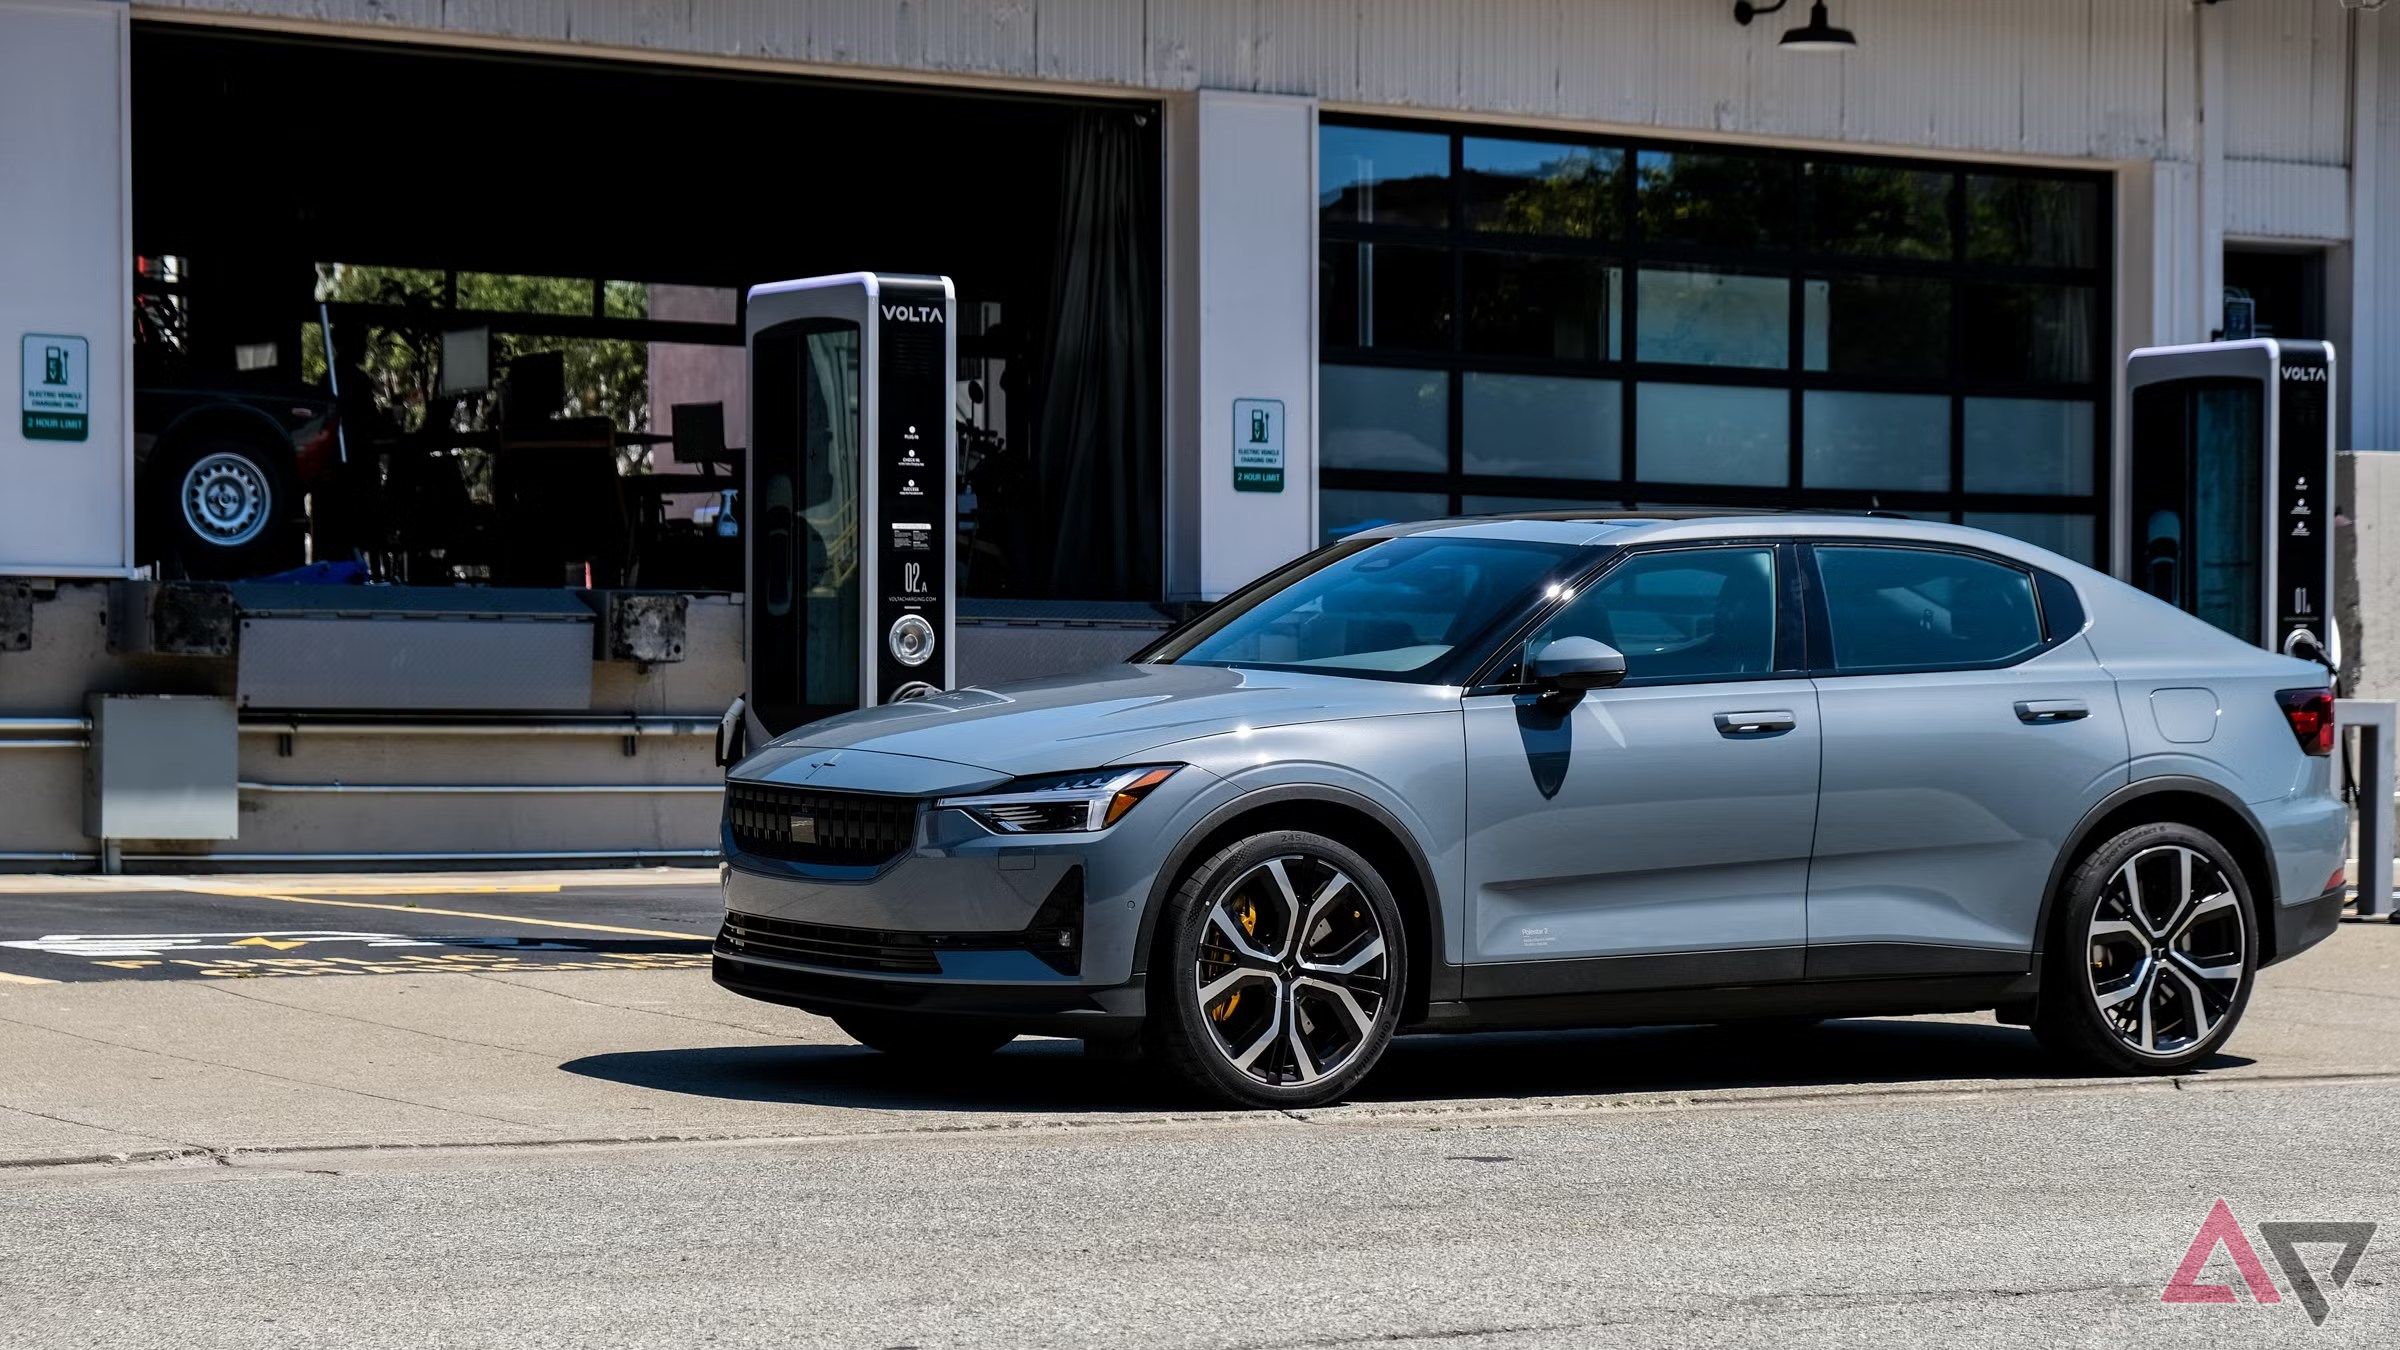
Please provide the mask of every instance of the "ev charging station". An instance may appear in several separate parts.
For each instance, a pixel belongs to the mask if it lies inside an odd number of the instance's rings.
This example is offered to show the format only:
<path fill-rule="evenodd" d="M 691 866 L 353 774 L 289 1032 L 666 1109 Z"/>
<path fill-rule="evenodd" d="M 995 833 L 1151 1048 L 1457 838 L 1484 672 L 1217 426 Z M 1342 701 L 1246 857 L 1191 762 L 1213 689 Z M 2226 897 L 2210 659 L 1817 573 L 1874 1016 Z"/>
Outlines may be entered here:
<path fill-rule="evenodd" d="M 956 683 L 953 605 L 955 533 L 955 291 L 948 277 L 853 273 L 758 285 L 748 293 L 746 340 L 749 367 L 751 444 L 746 471 L 745 691 L 720 732 L 720 761 L 804 723 L 836 713 L 936 693 Z"/>
<path fill-rule="evenodd" d="M 2322 341 L 2263 338 L 2135 350 L 2127 361 L 2127 453 L 2114 535 L 2118 576 L 2246 641 L 2339 669 L 2339 635 L 2334 623 L 2335 407 L 2337 368 L 2333 346 Z M 2361 731 L 2361 781 L 2357 782 L 2360 915 L 2393 914 L 2394 744 L 2400 713 L 2391 702 L 2338 699 L 2336 724 Z"/>
<path fill-rule="evenodd" d="M 2117 530 L 2121 577 L 2250 643 L 2334 665 L 2338 657 L 2333 622 L 2334 421 L 2335 353 L 2327 342 L 2267 338 L 2136 350 L 2128 359 L 2129 456 Z"/>

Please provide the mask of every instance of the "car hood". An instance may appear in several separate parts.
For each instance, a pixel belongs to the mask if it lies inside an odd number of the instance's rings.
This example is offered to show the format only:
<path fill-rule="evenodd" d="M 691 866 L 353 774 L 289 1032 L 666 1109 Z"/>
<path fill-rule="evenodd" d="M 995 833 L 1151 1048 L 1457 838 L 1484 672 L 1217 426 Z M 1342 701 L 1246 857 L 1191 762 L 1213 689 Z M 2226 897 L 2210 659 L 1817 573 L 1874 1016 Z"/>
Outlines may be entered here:
<path fill-rule="evenodd" d="M 789 731 L 737 772 L 744 778 L 766 777 L 809 750 L 861 750 L 1014 776 L 1088 768 L 1132 760 L 1172 743 L 1224 732 L 1310 722 L 1427 711 L 1438 700 L 1457 701 L 1456 689 L 1372 679 L 1203 666 L 1127 664 L 1073 676 L 956 690 L 933 697 L 839 715 Z M 926 777 L 941 776 L 928 764 Z"/>

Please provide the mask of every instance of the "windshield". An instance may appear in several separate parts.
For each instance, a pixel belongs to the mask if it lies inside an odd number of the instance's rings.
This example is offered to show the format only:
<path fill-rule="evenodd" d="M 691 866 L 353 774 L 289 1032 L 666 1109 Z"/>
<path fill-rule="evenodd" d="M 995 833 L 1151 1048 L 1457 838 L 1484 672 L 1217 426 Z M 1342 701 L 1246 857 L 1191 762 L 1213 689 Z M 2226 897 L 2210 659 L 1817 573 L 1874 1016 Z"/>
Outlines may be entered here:
<path fill-rule="evenodd" d="M 1349 540 L 1302 560 L 1214 610 L 1155 650 L 1148 659 L 1165 663 L 1271 667 L 1390 679 L 1421 678 L 1515 608 L 1578 551 L 1567 544 L 1446 536 Z"/>

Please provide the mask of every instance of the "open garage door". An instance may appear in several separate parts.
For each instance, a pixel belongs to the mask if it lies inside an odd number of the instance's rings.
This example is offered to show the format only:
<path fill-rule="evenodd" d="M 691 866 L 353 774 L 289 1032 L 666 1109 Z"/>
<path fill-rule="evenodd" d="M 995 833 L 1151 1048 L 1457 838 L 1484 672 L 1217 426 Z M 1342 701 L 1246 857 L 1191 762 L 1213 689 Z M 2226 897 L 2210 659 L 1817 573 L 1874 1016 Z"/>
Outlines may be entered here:
<path fill-rule="evenodd" d="M 1159 120 L 1151 104 L 1069 101 L 141 25 L 133 44 L 139 523 L 143 555 L 170 575 L 240 578 L 282 573 L 427 585 L 738 588 L 741 451 L 748 439 L 740 297 L 754 282 L 860 268 L 947 274 L 959 285 L 960 592 L 985 596 L 1156 599 L 1159 586 Z"/>

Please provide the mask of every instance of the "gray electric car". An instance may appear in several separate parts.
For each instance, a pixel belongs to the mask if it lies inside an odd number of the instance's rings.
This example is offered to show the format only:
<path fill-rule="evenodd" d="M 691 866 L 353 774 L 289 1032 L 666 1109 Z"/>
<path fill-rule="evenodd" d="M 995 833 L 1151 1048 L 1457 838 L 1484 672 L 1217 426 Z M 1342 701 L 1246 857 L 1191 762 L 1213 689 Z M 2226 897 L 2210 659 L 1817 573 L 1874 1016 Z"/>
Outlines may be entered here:
<path fill-rule="evenodd" d="M 867 1046 L 930 1060 L 985 1053 L 1026 1032 L 1140 1046 L 1198 1089 L 1240 1103 L 1294 1107 L 1338 1099 L 1371 1070 L 1395 1033 L 1996 1010 L 2078 1065 L 2106 1072 L 2173 1071 L 2210 1055 L 2234 1029 L 2261 969 L 2326 937 L 2342 907 L 2347 815 L 2332 773 L 2333 703 L 2323 667 L 2252 648 L 2169 606 L 2043 549 L 1972 529 L 1877 517 L 1560 515 L 1389 526 L 1343 540 L 1272 573 L 1120 665 L 1081 677 L 958 691 L 800 726 L 731 771 L 724 825 L 726 922 L 714 951 L 715 979 L 730 990 L 827 1014 Z"/>

